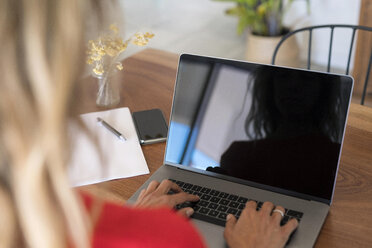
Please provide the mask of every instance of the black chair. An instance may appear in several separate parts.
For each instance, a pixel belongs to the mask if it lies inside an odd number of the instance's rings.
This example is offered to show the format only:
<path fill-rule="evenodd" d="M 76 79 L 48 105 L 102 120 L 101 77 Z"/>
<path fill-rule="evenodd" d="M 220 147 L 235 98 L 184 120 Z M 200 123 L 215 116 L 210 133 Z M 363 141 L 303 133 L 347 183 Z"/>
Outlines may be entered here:
<path fill-rule="evenodd" d="M 280 40 L 275 49 L 273 54 L 272 61 L 273 66 L 279 49 L 283 42 L 293 35 L 302 32 L 309 32 L 308 46 L 307 59 L 307 69 L 310 70 L 311 68 L 311 59 L 312 39 L 312 35 L 314 30 L 323 29 L 330 29 L 330 39 L 328 57 L 327 72 L 330 72 L 331 64 L 332 51 L 334 30 L 338 28 L 342 28 L 351 29 L 352 33 L 350 45 L 348 48 L 349 49 L 348 58 L 345 74 L 349 75 L 350 62 L 356 33 L 357 30 L 370 32 L 372 31 L 372 27 L 361 26 L 353 25 L 336 25 L 338 24 L 332 25 L 325 25 L 311 26 L 295 30 L 287 34 Z M 364 105 L 364 102 L 370 73 L 372 60 L 372 49 L 371 49 L 368 66 L 362 94 L 361 101 L 361 105 Z"/>

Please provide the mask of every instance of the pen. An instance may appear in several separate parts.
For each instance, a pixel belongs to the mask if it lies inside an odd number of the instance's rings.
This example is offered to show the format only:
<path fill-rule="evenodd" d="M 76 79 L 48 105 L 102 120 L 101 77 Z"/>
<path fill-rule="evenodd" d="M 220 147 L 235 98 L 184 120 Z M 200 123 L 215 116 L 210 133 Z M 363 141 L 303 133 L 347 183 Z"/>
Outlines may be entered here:
<path fill-rule="evenodd" d="M 102 119 L 98 117 L 97 118 L 97 122 L 100 124 L 112 133 L 118 138 L 121 140 L 126 141 L 126 139 L 123 134 L 122 134 L 106 122 Z"/>

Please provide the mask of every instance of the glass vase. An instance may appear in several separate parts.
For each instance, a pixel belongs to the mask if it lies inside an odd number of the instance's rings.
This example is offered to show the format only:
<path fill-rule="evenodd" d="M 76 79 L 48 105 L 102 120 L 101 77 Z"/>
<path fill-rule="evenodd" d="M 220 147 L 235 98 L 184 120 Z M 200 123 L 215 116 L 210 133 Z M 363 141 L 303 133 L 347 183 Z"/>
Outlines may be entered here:
<path fill-rule="evenodd" d="M 110 75 L 108 75 L 104 74 L 100 76 L 96 76 L 98 80 L 98 89 L 96 101 L 96 105 L 100 107 L 111 107 L 117 105 L 120 101 L 120 91 L 118 82 Z"/>

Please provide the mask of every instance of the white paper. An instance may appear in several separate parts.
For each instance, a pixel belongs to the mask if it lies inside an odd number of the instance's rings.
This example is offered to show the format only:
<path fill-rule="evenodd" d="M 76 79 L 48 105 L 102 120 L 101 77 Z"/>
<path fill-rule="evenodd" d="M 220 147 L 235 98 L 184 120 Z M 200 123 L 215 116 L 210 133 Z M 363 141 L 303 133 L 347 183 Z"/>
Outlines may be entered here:
<path fill-rule="evenodd" d="M 73 138 L 72 156 L 69 168 L 69 176 L 72 186 L 81 186 L 115 179 L 131 177 L 139 175 L 148 174 L 149 170 L 142 151 L 131 115 L 128 108 L 120 108 L 106 111 L 90 113 L 81 115 L 81 119 L 86 125 L 92 134 L 97 135 L 98 146 L 93 143 L 86 133 L 73 127 L 71 129 L 71 134 Z M 97 122 L 97 117 L 101 118 L 112 126 L 122 134 L 127 140 L 125 141 L 121 140 L 108 130 Z M 99 150 L 101 151 L 102 156 L 100 159 Z"/>

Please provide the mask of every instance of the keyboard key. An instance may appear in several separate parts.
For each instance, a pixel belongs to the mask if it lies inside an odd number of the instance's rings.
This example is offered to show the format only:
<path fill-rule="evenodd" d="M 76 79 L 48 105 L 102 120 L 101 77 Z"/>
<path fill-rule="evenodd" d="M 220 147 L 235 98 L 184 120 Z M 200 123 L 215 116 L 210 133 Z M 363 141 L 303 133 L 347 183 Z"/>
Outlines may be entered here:
<path fill-rule="evenodd" d="M 227 198 L 229 195 L 229 194 L 222 192 L 219 194 L 219 197 L 223 198 Z"/>
<path fill-rule="evenodd" d="M 210 193 L 211 189 L 207 188 L 203 188 L 199 191 L 206 194 Z"/>
<path fill-rule="evenodd" d="M 175 182 L 175 183 L 182 188 L 182 187 L 184 184 L 184 182 L 178 181 Z"/>
<path fill-rule="evenodd" d="M 217 209 L 218 205 L 219 204 L 214 203 L 210 203 L 208 206 L 208 208 L 213 209 Z"/>
<path fill-rule="evenodd" d="M 230 202 L 230 201 L 225 199 L 221 199 L 219 203 L 220 205 L 224 205 L 227 206 Z"/>
<path fill-rule="evenodd" d="M 220 200 L 221 199 L 217 197 L 213 197 L 209 200 L 214 203 L 218 203 Z"/>
<path fill-rule="evenodd" d="M 238 209 L 243 210 L 245 208 L 245 204 L 239 204 Z"/>
<path fill-rule="evenodd" d="M 214 210 L 210 210 L 208 214 L 210 216 L 215 217 L 221 212 Z"/>
<path fill-rule="evenodd" d="M 188 183 L 185 183 L 182 188 L 185 189 L 191 189 L 193 185 Z"/>
<path fill-rule="evenodd" d="M 187 189 L 183 191 L 190 194 L 191 194 L 195 193 L 191 190 Z"/>
<path fill-rule="evenodd" d="M 238 218 L 239 218 L 242 212 L 243 211 L 239 210 L 238 211 L 235 216 Z"/>
<path fill-rule="evenodd" d="M 226 212 L 228 208 L 228 207 L 220 205 L 217 209 L 218 210 L 222 212 Z"/>
<path fill-rule="evenodd" d="M 217 196 L 221 193 L 220 192 L 216 190 L 212 190 L 208 193 L 213 196 Z"/>
<path fill-rule="evenodd" d="M 202 200 L 200 200 L 197 204 L 200 206 L 204 207 L 208 206 L 209 202 Z"/>
<path fill-rule="evenodd" d="M 245 204 L 248 200 L 248 199 L 243 197 L 239 197 L 237 201 L 240 203 Z"/>
<path fill-rule="evenodd" d="M 292 210 L 288 210 L 287 213 L 287 215 L 294 217 L 298 219 L 302 218 L 303 214 L 303 213 Z"/>
<path fill-rule="evenodd" d="M 225 223 L 226 223 L 225 219 L 221 219 L 214 217 L 213 217 L 206 215 L 201 214 L 197 212 L 195 212 L 192 216 L 192 218 L 208 222 L 214 224 L 224 227 L 225 227 Z"/>
<path fill-rule="evenodd" d="M 206 201 L 210 200 L 211 196 L 209 195 L 204 194 L 200 197 L 202 200 L 206 200 Z"/>
<path fill-rule="evenodd" d="M 195 212 L 199 212 L 198 211 L 201 207 L 199 205 L 195 205 L 193 208 Z"/>
<path fill-rule="evenodd" d="M 263 204 L 263 202 L 259 202 L 258 201 L 256 210 L 259 211 L 261 208 Z"/>
<path fill-rule="evenodd" d="M 280 223 L 281 226 L 285 225 L 288 221 L 289 220 L 289 216 L 285 215 L 282 219 Z"/>
<path fill-rule="evenodd" d="M 239 197 L 235 195 L 231 195 L 227 198 L 232 201 L 236 201 L 238 198 Z"/>
<path fill-rule="evenodd" d="M 208 208 L 203 208 L 205 207 L 201 208 L 198 212 L 205 215 L 208 214 L 209 210 Z"/>
<path fill-rule="evenodd" d="M 199 191 L 203 188 L 200 186 L 195 185 L 190 189 L 195 191 Z"/>
<path fill-rule="evenodd" d="M 196 204 L 195 203 L 189 202 L 185 202 L 181 204 L 180 203 L 180 208 L 192 207 Z"/>
<path fill-rule="evenodd" d="M 229 206 L 233 208 L 237 208 L 239 205 L 239 203 L 237 202 L 229 202 L 231 203 L 227 206 Z"/>
<path fill-rule="evenodd" d="M 194 192 L 194 195 L 198 195 L 200 197 L 204 194 L 200 192 Z"/>
<path fill-rule="evenodd" d="M 227 214 L 225 213 L 220 213 L 218 216 L 218 218 L 225 220 L 226 220 Z"/>
<path fill-rule="evenodd" d="M 227 211 L 227 213 L 229 213 L 235 215 L 238 211 L 238 210 L 233 208 L 229 208 Z"/>

